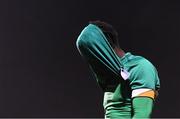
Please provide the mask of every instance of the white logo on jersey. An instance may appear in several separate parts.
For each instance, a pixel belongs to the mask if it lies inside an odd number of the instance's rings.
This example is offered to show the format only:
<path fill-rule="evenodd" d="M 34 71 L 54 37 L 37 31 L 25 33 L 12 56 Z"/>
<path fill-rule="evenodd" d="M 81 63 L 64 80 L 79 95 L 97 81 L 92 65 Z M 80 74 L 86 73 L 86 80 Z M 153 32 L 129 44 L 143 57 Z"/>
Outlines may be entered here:
<path fill-rule="evenodd" d="M 130 74 L 129 72 L 124 69 L 121 69 L 121 75 L 124 80 L 127 80 L 129 78 Z"/>

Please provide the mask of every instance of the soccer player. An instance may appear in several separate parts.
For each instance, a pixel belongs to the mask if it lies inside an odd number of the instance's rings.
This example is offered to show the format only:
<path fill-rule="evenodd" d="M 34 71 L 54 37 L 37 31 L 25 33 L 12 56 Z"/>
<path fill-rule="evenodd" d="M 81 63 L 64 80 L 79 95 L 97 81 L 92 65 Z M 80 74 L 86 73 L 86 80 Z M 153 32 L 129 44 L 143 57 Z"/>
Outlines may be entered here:
<path fill-rule="evenodd" d="M 92 21 L 83 29 L 76 42 L 77 47 L 81 55 L 84 57 L 93 73 L 96 78 L 99 85 L 102 89 L 104 93 L 104 99 L 103 103 L 105 114 L 105 118 L 109 118 L 112 119 L 116 118 L 120 119 L 127 118 L 150 118 L 152 112 L 154 101 L 156 97 L 157 92 L 160 87 L 160 82 L 158 76 L 157 70 L 150 61 L 141 56 L 137 56 L 130 53 L 131 52 L 126 52 L 122 50 L 119 44 L 117 31 L 109 24 L 105 22 L 99 21 Z"/>

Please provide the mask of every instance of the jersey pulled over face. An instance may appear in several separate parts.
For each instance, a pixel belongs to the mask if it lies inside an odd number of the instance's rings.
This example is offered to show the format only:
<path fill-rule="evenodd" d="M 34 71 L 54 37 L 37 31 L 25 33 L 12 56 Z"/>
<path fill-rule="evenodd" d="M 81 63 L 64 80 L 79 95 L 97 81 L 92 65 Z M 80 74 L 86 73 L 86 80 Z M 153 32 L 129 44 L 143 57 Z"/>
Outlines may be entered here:
<path fill-rule="evenodd" d="M 87 61 L 89 65 L 92 70 L 94 75 L 96 78 L 102 89 L 106 88 L 107 84 L 108 84 L 109 87 L 113 86 L 114 88 L 114 84 L 117 84 L 121 78 L 120 71 L 123 66 L 122 65 L 113 49 L 103 33 L 100 28 L 92 24 L 90 24 L 86 27 L 85 27 L 79 36 L 77 40 L 76 44 L 81 54 Z"/>

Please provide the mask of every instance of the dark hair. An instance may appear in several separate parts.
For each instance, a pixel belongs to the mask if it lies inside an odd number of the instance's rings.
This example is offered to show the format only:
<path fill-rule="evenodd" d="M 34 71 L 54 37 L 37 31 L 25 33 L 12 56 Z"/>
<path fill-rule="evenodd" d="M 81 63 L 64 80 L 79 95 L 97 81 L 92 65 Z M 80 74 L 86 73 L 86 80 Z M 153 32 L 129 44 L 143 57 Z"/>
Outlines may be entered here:
<path fill-rule="evenodd" d="M 101 29 L 109 42 L 112 48 L 119 47 L 118 37 L 118 33 L 117 32 L 112 26 L 113 25 L 108 24 L 108 23 L 97 20 L 95 21 L 90 21 L 89 23 L 97 26 Z"/>

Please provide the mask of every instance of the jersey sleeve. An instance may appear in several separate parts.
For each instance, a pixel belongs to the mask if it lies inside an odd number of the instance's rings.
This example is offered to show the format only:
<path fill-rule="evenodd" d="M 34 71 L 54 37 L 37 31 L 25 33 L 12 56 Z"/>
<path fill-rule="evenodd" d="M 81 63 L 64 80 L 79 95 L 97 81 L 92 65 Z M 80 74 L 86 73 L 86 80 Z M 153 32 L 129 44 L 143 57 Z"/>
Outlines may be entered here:
<path fill-rule="evenodd" d="M 136 89 L 145 88 L 156 90 L 157 90 L 157 87 L 158 89 L 160 85 L 159 84 L 159 80 L 156 68 L 152 65 L 152 63 L 145 59 L 143 59 L 133 68 L 132 69 L 130 79 L 130 85 L 132 90 Z"/>

